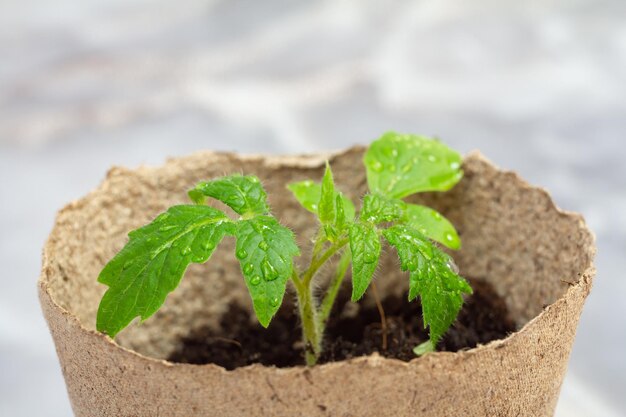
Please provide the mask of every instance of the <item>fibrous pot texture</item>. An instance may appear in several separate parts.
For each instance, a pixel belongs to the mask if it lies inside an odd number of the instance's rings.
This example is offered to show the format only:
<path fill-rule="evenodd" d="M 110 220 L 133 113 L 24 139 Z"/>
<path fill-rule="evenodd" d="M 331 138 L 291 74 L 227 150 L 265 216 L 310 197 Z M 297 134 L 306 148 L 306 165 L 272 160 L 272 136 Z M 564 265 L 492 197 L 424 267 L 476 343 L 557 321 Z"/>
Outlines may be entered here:
<path fill-rule="evenodd" d="M 126 243 L 128 231 L 146 223 L 170 205 L 187 202 L 186 190 L 201 180 L 232 173 L 257 174 L 265 184 L 275 216 L 296 231 L 304 248 L 315 227 L 315 218 L 300 207 L 284 186 L 291 181 L 321 178 L 324 161 L 329 158 L 339 187 L 357 201 L 367 188 L 361 161 L 364 149 L 359 147 L 335 154 L 288 157 L 243 156 L 227 153 L 204 152 L 168 161 L 164 166 L 133 169 L 113 168 L 98 189 L 62 209 L 45 247 L 39 290 L 42 307 L 56 345 L 75 416 L 155 417 L 160 416 L 354 416 L 552 416 L 581 311 L 592 284 L 594 247 L 593 238 L 580 216 L 557 209 L 546 191 L 530 186 L 515 174 L 499 170 L 475 152 L 464 159 L 465 178 L 449 192 L 425 194 L 415 198 L 441 211 L 458 227 L 464 247 L 454 257 L 463 275 L 489 282 L 504 299 L 518 330 L 504 339 L 456 353 L 438 352 L 406 362 L 375 355 L 310 367 L 280 368 L 254 365 L 229 371 L 215 365 L 174 364 L 165 360 L 185 335 L 202 326 L 216 326 L 230 303 L 252 308 L 233 250 L 234 241 L 227 238 L 206 265 L 191 265 L 179 288 L 169 296 L 162 310 L 140 325 L 132 325 L 114 340 L 94 330 L 97 306 L 106 287 L 96 282 L 100 269 Z M 407 276 L 400 272 L 392 250 L 387 250 L 376 278 L 379 292 L 405 293 Z"/>

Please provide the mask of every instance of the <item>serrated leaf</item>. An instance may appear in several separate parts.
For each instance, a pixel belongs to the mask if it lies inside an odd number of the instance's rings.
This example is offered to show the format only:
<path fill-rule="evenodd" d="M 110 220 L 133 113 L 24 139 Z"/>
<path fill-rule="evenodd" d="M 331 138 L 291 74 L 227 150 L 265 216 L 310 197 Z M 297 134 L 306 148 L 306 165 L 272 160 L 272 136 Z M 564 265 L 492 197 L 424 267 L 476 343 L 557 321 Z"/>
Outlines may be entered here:
<path fill-rule="evenodd" d="M 383 231 L 386 240 L 397 249 L 402 269 L 410 271 L 409 294 L 410 301 L 419 295 L 421 299 L 424 323 L 429 329 L 431 342 L 435 345 L 457 317 L 463 303 L 463 294 L 471 294 L 472 290 L 468 283 L 452 269 L 450 257 L 439 249 L 417 230 L 405 225 L 397 225 Z"/>
<path fill-rule="evenodd" d="M 306 179 L 305 181 L 290 183 L 287 187 L 302 206 L 309 211 L 317 215 L 321 196 L 321 184 Z M 336 191 L 336 195 L 341 196 L 346 220 L 351 221 L 354 219 L 355 213 L 355 207 L 351 200 L 341 192 Z"/>
<path fill-rule="evenodd" d="M 349 236 L 349 242 L 352 255 L 352 281 L 353 285 L 352 292 L 352 301 L 356 301 L 362 297 L 367 289 L 371 281 L 379 261 L 381 249 L 380 239 L 374 224 L 358 222 L 350 225 Z"/>
<path fill-rule="evenodd" d="M 363 199 L 363 207 L 360 216 L 361 220 L 373 223 L 377 223 L 394 221 L 399 219 L 403 216 L 406 203 L 400 199 L 389 198 L 379 195 L 366 194 Z"/>
<path fill-rule="evenodd" d="M 450 221 L 438 212 L 426 206 L 413 204 L 407 204 L 404 210 L 403 222 L 409 226 L 419 231 L 427 237 L 440 243 L 451 249 L 459 249 L 461 246 L 461 241 L 456 230 Z"/>
<path fill-rule="evenodd" d="M 335 218 L 335 194 L 336 196 L 332 172 L 327 161 L 324 176 L 322 180 L 320 200 L 318 206 L 318 214 L 322 224 L 328 224 L 334 222 Z"/>
<path fill-rule="evenodd" d="M 388 132 L 370 145 L 364 157 L 364 163 L 366 167 L 368 184 L 372 193 L 377 193 L 396 198 L 401 198 L 417 192 L 426 191 L 446 191 L 456 184 L 462 177 L 462 172 L 460 168 L 462 160 L 460 154 L 437 140 L 421 136 Z"/>
<path fill-rule="evenodd" d="M 207 197 L 211 197 L 220 201 L 232 208 L 235 212 L 241 215 L 260 215 L 267 214 L 269 210 L 266 193 L 259 180 L 256 176 L 233 175 L 219 178 L 210 181 L 197 184 L 195 188 L 189 191 L 188 195 L 195 203 L 200 204 L 204 203 Z"/>
<path fill-rule="evenodd" d="M 100 303 L 97 315 L 97 329 L 113 337 L 124 328 L 137 316 L 144 320 L 156 312 L 163 303 L 167 295 L 177 287 L 189 263 L 203 263 L 208 259 L 225 234 L 233 232 L 231 220 L 221 211 L 207 206 L 181 205 L 172 207 L 149 224 L 129 233 L 129 241 L 124 247 L 104 268 L 98 277 L 98 281 L 109 286 Z"/>
<path fill-rule="evenodd" d="M 282 225 L 274 218 L 270 216 L 258 216 L 251 219 L 238 221 L 235 234 L 237 239 L 236 250 L 236 255 L 240 263 L 242 272 L 253 303 L 253 307 L 258 320 L 266 328 L 282 303 L 287 281 L 291 275 L 293 264 L 293 257 L 300 254 L 292 231 Z"/>

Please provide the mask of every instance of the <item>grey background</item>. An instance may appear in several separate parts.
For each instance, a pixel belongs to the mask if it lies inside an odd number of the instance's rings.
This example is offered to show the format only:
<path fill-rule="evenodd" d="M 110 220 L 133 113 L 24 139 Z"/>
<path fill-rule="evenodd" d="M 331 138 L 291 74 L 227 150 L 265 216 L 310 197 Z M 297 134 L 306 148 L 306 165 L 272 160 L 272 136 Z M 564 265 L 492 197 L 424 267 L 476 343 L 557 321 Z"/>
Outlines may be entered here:
<path fill-rule="evenodd" d="M 338 148 L 369 141 L 387 129 L 435 135 L 464 152 L 477 148 L 502 167 L 516 170 L 531 182 L 548 188 L 561 208 L 582 212 L 598 238 L 598 278 L 585 308 L 557 412 L 557 416 L 617 416 L 626 414 L 625 318 L 626 214 L 626 4 L 623 0 L 481 1 L 211 1 L 30 1 L 0 0 L 0 265 L 0 416 L 71 416 L 71 412 L 55 352 L 36 299 L 35 283 L 39 273 L 41 248 L 59 208 L 95 187 L 111 165 L 160 164 L 167 156 L 182 155 L 204 148 L 245 152 L 292 153 Z"/>

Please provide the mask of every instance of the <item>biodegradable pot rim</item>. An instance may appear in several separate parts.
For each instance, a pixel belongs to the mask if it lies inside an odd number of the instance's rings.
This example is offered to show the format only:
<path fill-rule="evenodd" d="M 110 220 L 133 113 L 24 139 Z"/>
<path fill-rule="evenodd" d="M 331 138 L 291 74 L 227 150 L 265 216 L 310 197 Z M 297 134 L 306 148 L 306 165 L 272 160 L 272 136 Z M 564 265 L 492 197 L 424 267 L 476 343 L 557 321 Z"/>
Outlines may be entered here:
<path fill-rule="evenodd" d="M 475 355 L 484 350 L 498 349 L 507 345 L 524 334 L 559 304 L 566 303 L 573 294 L 582 291 L 585 298 L 589 294 L 595 274 L 594 258 L 596 253 L 595 236 L 589 228 L 580 213 L 564 210 L 558 207 L 546 189 L 542 187 L 531 185 L 516 172 L 511 170 L 504 170 L 494 164 L 476 149 L 464 156 L 464 162 L 469 159 L 477 159 L 495 169 L 498 174 L 512 177 L 520 189 L 538 191 L 549 203 L 549 209 L 562 217 L 567 217 L 578 222 L 581 229 L 592 238 L 586 248 L 590 253 L 589 263 L 581 273 L 579 280 L 575 283 L 568 282 L 568 287 L 563 294 L 515 331 L 504 338 L 491 341 L 485 344 L 479 344 L 475 347 L 454 352 L 438 351 L 406 361 L 385 357 L 377 353 L 357 357 L 345 360 L 314 365 L 321 370 L 327 370 L 338 366 L 357 365 L 383 366 L 409 368 L 438 359 L 445 358 L 455 360 Z M 115 340 L 104 334 L 86 327 L 77 316 L 59 304 L 49 291 L 50 244 L 59 225 L 58 218 L 65 211 L 79 208 L 105 187 L 111 175 L 117 171 L 136 172 L 164 169 L 186 158 L 182 156 L 167 159 L 163 165 L 141 165 L 133 169 L 116 166 L 110 168 L 105 178 L 98 186 L 82 197 L 67 203 L 57 214 L 53 227 L 46 241 L 43 252 L 42 270 L 38 282 L 39 298 L 47 297 L 58 313 L 78 325 L 81 331 L 88 334 L 112 348 L 131 355 L 148 364 L 167 367 L 198 368 L 209 369 L 216 372 L 233 374 L 263 371 L 282 374 L 301 371 L 308 368 L 305 364 L 288 367 L 279 367 L 257 363 L 228 370 L 222 366 L 213 363 L 203 364 L 178 363 L 145 355 L 132 349 L 120 345 Z M 210 151 L 197 152 L 196 155 L 235 158 L 240 161 L 260 161 L 269 168 L 319 168 L 328 160 L 366 148 L 360 145 L 333 152 L 293 155 L 238 154 L 234 152 Z"/>

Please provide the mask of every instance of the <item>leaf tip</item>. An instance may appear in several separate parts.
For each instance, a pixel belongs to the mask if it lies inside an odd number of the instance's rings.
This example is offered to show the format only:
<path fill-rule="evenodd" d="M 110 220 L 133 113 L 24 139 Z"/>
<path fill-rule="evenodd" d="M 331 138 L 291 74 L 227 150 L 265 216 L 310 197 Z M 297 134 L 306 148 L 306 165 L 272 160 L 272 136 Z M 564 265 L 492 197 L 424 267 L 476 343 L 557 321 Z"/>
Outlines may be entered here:
<path fill-rule="evenodd" d="M 365 289 L 361 289 L 354 286 L 353 286 L 352 290 L 351 299 L 352 302 L 357 302 L 363 297 L 365 293 Z"/>
<path fill-rule="evenodd" d="M 432 339 L 422 343 L 413 348 L 413 353 L 417 356 L 419 357 L 424 355 L 435 351 L 435 347 L 433 341 L 432 343 Z"/>
<path fill-rule="evenodd" d="M 205 203 L 207 198 L 206 197 L 198 188 L 194 188 L 190 190 L 187 193 L 190 200 L 196 204 L 203 204 Z"/>
<path fill-rule="evenodd" d="M 121 329 L 111 326 L 111 324 L 103 320 L 100 315 L 100 311 L 99 310 L 98 315 L 96 321 L 96 329 L 97 331 L 106 335 L 113 339 L 121 330 Z"/>
<path fill-rule="evenodd" d="M 257 319 L 260 325 L 264 328 L 268 328 L 270 324 L 273 317 L 273 313 L 272 315 L 266 316 L 262 315 L 264 316 L 257 315 Z"/>

